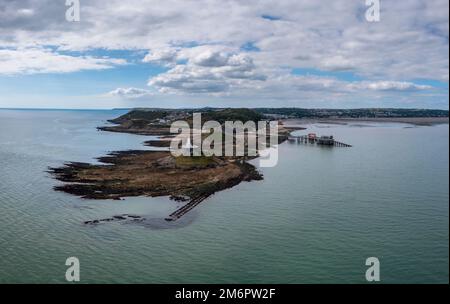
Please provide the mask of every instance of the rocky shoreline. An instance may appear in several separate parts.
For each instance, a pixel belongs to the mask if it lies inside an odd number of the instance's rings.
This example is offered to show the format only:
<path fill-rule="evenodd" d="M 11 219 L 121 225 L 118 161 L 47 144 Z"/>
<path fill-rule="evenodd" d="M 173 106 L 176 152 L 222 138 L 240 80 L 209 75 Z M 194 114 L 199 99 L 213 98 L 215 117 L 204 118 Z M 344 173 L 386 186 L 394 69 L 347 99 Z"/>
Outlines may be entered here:
<path fill-rule="evenodd" d="M 169 196 L 180 201 L 182 197 L 192 199 L 202 196 L 208 196 L 216 192 L 234 186 L 242 181 L 261 180 L 262 176 L 254 166 L 243 161 L 235 160 L 224 160 L 214 157 L 207 160 L 202 157 L 192 163 L 185 164 L 179 161 L 168 152 L 164 151 L 119 151 L 97 159 L 104 164 L 96 165 L 85 163 L 70 162 L 59 168 L 49 168 L 49 172 L 57 179 L 66 183 L 55 187 L 55 190 L 64 192 L 79 196 L 86 199 L 120 199 L 124 197 L 139 196 Z M 187 162 L 191 160 L 186 157 Z"/>
<path fill-rule="evenodd" d="M 48 172 L 55 178 L 65 184 L 54 186 L 55 190 L 78 196 L 85 199 L 110 199 L 119 200 L 125 197 L 142 196 L 156 197 L 161 196 L 168 196 L 174 200 L 197 204 L 217 192 L 226 189 L 234 187 L 244 181 L 262 180 L 263 176 L 255 167 L 247 162 L 250 157 L 218 157 L 214 156 L 184 157 L 185 156 L 175 157 L 168 151 L 129 150 L 113 152 L 98 159 L 101 164 L 94 164 L 75 162 L 69 162 L 58 168 L 49 168 Z M 137 121 L 128 119 L 115 126 L 100 127 L 99 130 L 147 135 L 158 135 L 160 139 L 147 141 L 144 145 L 154 147 L 169 147 L 171 141 L 167 138 L 174 135 L 169 133 L 169 127 L 152 126 L 139 120 Z M 303 128 L 285 128 L 281 127 L 279 131 L 279 143 L 284 142 L 291 131 Z M 118 216 L 108 219 L 88 221 L 84 224 L 95 224 L 126 219 Z"/>

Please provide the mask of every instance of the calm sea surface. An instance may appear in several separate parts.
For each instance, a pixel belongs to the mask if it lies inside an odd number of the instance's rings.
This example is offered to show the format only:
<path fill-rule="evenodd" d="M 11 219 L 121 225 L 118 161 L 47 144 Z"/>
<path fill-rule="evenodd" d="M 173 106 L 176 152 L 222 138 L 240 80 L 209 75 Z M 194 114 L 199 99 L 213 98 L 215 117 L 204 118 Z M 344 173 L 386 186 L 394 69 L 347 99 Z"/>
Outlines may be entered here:
<path fill-rule="evenodd" d="M 352 144 L 353 148 L 324 148 L 285 143 L 280 146 L 278 166 L 272 168 L 260 168 L 266 178 L 262 181 L 244 183 L 210 197 L 179 222 L 168 226 L 162 219 L 177 207 L 177 203 L 164 198 L 132 198 L 121 201 L 101 201 L 85 200 L 51 190 L 58 183 L 45 172 L 49 166 L 60 166 L 66 161 L 92 161 L 110 151 L 129 149 L 146 149 L 140 144 L 149 137 L 125 134 L 98 132 L 96 127 L 124 112 L 118 111 L 30 111 L 0 110 L 0 283 L 45 282 L 65 282 L 65 259 L 74 255 L 81 260 L 81 282 L 112 283 L 146 282 L 151 283 L 365 283 L 366 257 L 377 256 L 381 263 L 381 281 L 387 283 L 449 283 L 449 125 L 428 127 L 413 127 L 403 124 L 358 123 L 347 125 L 309 124 L 309 129 L 320 134 L 333 134 L 338 140 Z M 145 216 L 151 220 L 145 225 L 109 223 L 93 227 L 83 226 L 82 221 L 112 216 L 120 213 L 131 213 Z"/>

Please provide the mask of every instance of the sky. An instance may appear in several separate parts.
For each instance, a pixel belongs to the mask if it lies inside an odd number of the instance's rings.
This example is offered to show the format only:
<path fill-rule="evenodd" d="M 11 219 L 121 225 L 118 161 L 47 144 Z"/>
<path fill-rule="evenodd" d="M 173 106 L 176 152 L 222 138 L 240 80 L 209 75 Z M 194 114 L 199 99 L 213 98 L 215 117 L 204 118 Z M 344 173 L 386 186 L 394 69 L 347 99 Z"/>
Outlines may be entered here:
<path fill-rule="evenodd" d="M 274 107 L 343 108 L 386 107 L 449 109 L 449 0 L 380 0 L 379 20 L 371 23 L 366 17 L 367 11 L 375 8 L 373 1 L 359 0 L 159 0 L 80 0 L 80 21 L 72 22 L 66 18 L 67 11 L 75 8 L 71 0 L 22 0 L 0 0 L 0 108 L 51 108 L 92 109 L 141 107 Z"/>

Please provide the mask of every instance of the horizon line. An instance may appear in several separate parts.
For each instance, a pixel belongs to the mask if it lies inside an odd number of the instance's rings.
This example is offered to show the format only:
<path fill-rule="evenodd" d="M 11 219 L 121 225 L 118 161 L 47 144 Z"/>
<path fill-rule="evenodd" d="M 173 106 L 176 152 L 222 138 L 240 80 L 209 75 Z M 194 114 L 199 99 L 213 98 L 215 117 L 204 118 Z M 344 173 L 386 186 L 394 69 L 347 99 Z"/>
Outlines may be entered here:
<path fill-rule="evenodd" d="M 39 111 L 37 110 L 46 111 L 44 110 L 53 111 L 105 111 L 122 110 L 145 109 L 185 109 L 203 109 L 207 108 L 218 109 L 224 109 L 231 108 L 240 109 L 244 108 L 249 109 L 264 109 L 262 108 L 271 109 L 298 109 L 321 110 L 340 110 L 375 109 L 385 109 L 408 110 L 430 110 L 449 111 L 449 109 L 439 108 L 421 108 L 385 107 L 375 107 L 335 108 L 326 108 L 320 107 L 316 108 L 296 107 L 216 107 L 206 106 L 204 107 L 142 107 L 108 108 L 50 108 L 18 107 L 0 107 L 0 110 L 34 110 Z"/>

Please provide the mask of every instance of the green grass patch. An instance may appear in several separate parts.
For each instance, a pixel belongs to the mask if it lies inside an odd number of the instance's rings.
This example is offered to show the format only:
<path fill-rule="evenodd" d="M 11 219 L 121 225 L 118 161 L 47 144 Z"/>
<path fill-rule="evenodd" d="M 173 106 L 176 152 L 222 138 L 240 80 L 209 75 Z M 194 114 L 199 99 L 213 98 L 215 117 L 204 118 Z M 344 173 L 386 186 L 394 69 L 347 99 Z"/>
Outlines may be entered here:
<path fill-rule="evenodd" d="M 176 157 L 176 163 L 177 167 L 181 167 L 185 168 L 196 167 L 194 168 L 205 167 L 215 164 L 213 157 L 199 156 L 178 156 L 180 157 Z"/>

